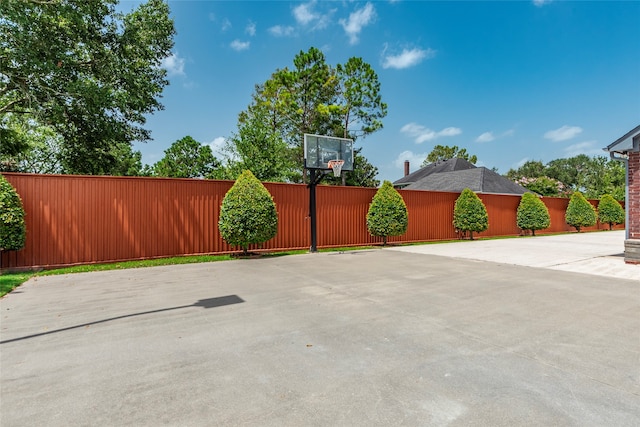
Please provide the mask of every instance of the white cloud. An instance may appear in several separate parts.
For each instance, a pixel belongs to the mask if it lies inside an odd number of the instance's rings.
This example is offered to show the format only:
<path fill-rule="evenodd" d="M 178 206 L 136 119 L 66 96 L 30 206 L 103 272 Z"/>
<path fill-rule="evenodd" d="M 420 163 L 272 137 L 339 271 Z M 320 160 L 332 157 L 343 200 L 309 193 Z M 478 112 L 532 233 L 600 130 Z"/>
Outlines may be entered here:
<path fill-rule="evenodd" d="M 340 23 L 349 37 L 350 44 L 357 44 L 359 40 L 359 35 L 363 28 L 371 23 L 375 20 L 376 16 L 375 8 L 371 3 L 367 3 L 362 9 L 358 9 L 351 13 L 348 20 L 340 19 Z"/>
<path fill-rule="evenodd" d="M 404 169 L 404 162 L 408 160 L 410 163 L 411 172 L 416 170 L 421 167 L 421 165 L 424 161 L 428 155 L 428 153 L 414 153 L 411 151 L 402 151 L 396 158 L 393 163 L 397 168 Z"/>
<path fill-rule="evenodd" d="M 256 24 L 252 22 L 249 22 L 246 27 L 244 32 L 250 36 L 254 36 L 256 32 Z"/>
<path fill-rule="evenodd" d="M 537 7 L 541 7 L 552 2 L 554 0 L 532 0 L 533 4 Z"/>
<path fill-rule="evenodd" d="M 454 136 L 461 134 L 462 130 L 455 127 L 449 127 L 445 128 L 440 131 L 434 131 L 423 126 L 412 122 L 405 125 L 401 128 L 401 132 L 416 140 L 414 141 L 419 144 L 428 141 L 434 140 L 441 137 Z"/>
<path fill-rule="evenodd" d="M 327 13 L 323 14 L 315 10 L 317 2 L 318 1 L 314 0 L 307 3 L 303 3 L 293 8 L 292 13 L 297 24 L 307 30 L 317 30 L 326 28 L 331 21 L 331 17 L 335 13 L 336 9 L 330 9 Z"/>
<path fill-rule="evenodd" d="M 167 70 L 168 75 L 180 75 L 185 76 L 184 67 L 184 63 L 185 63 L 184 59 L 179 57 L 177 53 L 175 53 L 163 59 L 161 63 L 161 67 Z"/>
<path fill-rule="evenodd" d="M 596 146 L 596 141 L 584 141 L 586 142 L 577 143 L 564 148 L 564 153 L 569 157 L 573 157 L 581 154 L 585 154 L 589 156 L 598 155 L 602 155 L 603 151 Z"/>
<path fill-rule="evenodd" d="M 565 125 L 560 128 L 546 132 L 544 135 L 544 138 L 549 139 L 555 142 L 563 141 L 568 140 L 573 138 L 582 132 L 582 128 L 575 126 L 567 126 Z"/>
<path fill-rule="evenodd" d="M 486 142 L 490 142 L 494 140 L 495 140 L 495 138 L 492 132 L 485 132 L 476 138 L 476 142 L 484 143 Z"/>
<path fill-rule="evenodd" d="M 217 137 L 212 141 L 208 144 L 212 151 L 215 157 L 219 159 L 224 157 L 225 155 L 223 151 L 226 143 L 226 139 L 224 137 L 220 136 L 221 137 Z"/>
<path fill-rule="evenodd" d="M 417 65 L 425 59 L 429 59 L 435 57 L 436 51 L 430 48 L 425 50 L 417 48 L 412 49 L 403 49 L 401 53 L 396 55 L 388 55 L 384 57 L 383 64 L 383 68 L 389 68 L 402 69 Z M 383 54 L 386 52 L 386 45 Z"/>
<path fill-rule="evenodd" d="M 294 31 L 294 28 L 290 26 L 283 26 L 278 25 L 268 28 L 268 32 L 274 36 L 279 37 L 285 37 L 293 35 Z"/>
<path fill-rule="evenodd" d="M 501 134 L 502 137 L 509 137 L 514 135 L 515 134 L 515 130 L 513 129 L 509 129 Z"/>
<path fill-rule="evenodd" d="M 222 23 L 221 30 L 222 32 L 226 32 L 228 30 L 232 27 L 232 25 L 228 18 L 225 18 Z"/>
<path fill-rule="evenodd" d="M 300 4 L 293 9 L 293 15 L 296 21 L 301 25 L 305 26 L 315 19 L 318 19 L 319 15 L 313 10 L 316 2 L 314 1 L 310 1 L 312 2 Z"/>
<path fill-rule="evenodd" d="M 230 45 L 231 48 L 237 51 L 241 51 L 249 49 L 250 45 L 250 41 L 241 41 L 237 39 L 233 41 L 232 41 Z"/>

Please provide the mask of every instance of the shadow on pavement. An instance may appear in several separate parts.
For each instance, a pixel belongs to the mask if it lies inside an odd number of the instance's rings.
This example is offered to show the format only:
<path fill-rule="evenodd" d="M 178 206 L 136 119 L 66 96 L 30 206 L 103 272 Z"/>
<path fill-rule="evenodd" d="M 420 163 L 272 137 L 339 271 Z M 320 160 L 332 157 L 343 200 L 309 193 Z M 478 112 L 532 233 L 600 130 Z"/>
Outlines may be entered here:
<path fill-rule="evenodd" d="M 110 318 L 59 329 L 7 340 L 0 341 L 0 344 L 4 344 L 33 338 L 85 327 L 117 320 L 150 314 L 193 307 L 201 307 L 207 309 L 242 303 L 246 301 L 236 295 L 224 296 L 200 300 L 193 304 L 148 311 L 114 317 Z"/>

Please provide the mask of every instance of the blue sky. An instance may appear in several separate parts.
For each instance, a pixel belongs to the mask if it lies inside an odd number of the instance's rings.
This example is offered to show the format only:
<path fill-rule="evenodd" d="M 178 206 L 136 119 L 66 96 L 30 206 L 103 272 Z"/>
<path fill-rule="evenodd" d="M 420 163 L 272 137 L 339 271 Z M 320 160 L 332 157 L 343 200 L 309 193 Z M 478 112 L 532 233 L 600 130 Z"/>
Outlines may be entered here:
<path fill-rule="evenodd" d="M 413 172 L 436 144 L 456 145 L 479 157 L 478 165 L 496 167 L 502 174 L 528 160 L 548 161 L 580 154 L 606 154 L 601 149 L 640 123 L 640 38 L 637 31 L 640 20 L 640 2 L 517 1 L 472 2 L 454 1 L 309 1 L 169 1 L 177 32 L 173 56 L 164 61 L 171 81 L 162 98 L 165 109 L 148 117 L 147 127 L 152 130 L 153 141 L 134 146 L 142 151 L 144 163 L 154 164 L 174 141 L 188 135 L 216 150 L 236 129 L 238 115 L 251 101 L 254 85 L 266 81 L 277 68 L 291 67 L 294 55 L 313 46 L 320 48 L 332 66 L 358 55 L 374 67 L 381 83 L 382 98 L 389 106 L 383 130 L 357 141 L 365 157 L 379 169 L 379 179 L 395 180 L 403 176 L 403 160 L 410 160 Z M 138 2 L 123 1 L 120 8 L 127 11 Z"/>

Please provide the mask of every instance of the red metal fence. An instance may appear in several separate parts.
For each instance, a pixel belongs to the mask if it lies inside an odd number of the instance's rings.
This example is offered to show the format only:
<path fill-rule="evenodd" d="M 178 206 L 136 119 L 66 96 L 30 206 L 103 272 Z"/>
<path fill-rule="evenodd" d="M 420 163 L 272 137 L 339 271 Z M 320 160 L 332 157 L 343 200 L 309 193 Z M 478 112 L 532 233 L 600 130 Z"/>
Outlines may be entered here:
<path fill-rule="evenodd" d="M 154 178 L 23 174 L 6 173 L 5 176 L 21 196 L 26 214 L 27 238 L 25 248 L 19 251 L 1 253 L 1 269 L 38 268 L 195 254 L 227 253 L 235 250 L 223 241 L 217 229 L 220 206 L 226 193 L 234 182 L 228 181 Z M 317 247 L 355 246 L 381 243 L 381 239 L 370 236 L 366 226 L 366 213 L 376 189 L 352 187 L 317 186 Z M 459 193 L 434 192 L 403 190 L 402 195 L 408 208 L 409 226 L 405 235 L 389 238 L 389 242 L 411 242 L 452 239 L 456 237 L 452 222 L 454 205 Z M 306 185 L 271 183 L 264 183 L 275 200 L 279 217 L 278 233 L 275 238 L 262 245 L 263 249 L 274 250 L 310 248 L 309 195 Z M 489 214 L 489 229 L 479 236 L 517 235 L 521 233 L 516 224 L 516 212 L 520 196 L 480 194 Z M 551 226 L 545 233 L 571 231 L 563 218 L 569 199 L 543 198 L 551 215 Z M 608 227 L 599 224 L 586 230 Z"/>

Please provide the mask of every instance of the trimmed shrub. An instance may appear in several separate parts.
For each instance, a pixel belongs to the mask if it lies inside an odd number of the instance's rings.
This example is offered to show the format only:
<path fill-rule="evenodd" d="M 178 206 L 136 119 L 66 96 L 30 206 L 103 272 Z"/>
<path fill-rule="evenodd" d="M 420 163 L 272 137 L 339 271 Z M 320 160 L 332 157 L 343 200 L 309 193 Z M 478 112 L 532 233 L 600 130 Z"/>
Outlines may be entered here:
<path fill-rule="evenodd" d="M 12 185 L 8 182 L 4 176 L 0 175 L 0 251 L 19 250 L 24 247 L 26 238 L 25 214 L 21 199 Z"/>
<path fill-rule="evenodd" d="M 374 196 L 370 205 L 366 218 L 368 230 L 371 235 L 383 238 L 383 245 L 386 245 L 388 236 L 397 236 L 405 233 L 408 226 L 408 215 L 406 205 L 401 195 L 393 187 L 391 181 L 384 181 L 382 186 L 378 190 Z"/>
<path fill-rule="evenodd" d="M 264 186 L 249 170 L 245 170 L 226 194 L 222 202 L 218 228 L 224 240 L 231 245 L 241 247 L 246 256 L 250 244 L 262 243 L 274 237 L 277 233 L 278 219 L 275 203 L 270 193 Z"/>
<path fill-rule="evenodd" d="M 597 214 L 595 209 L 591 203 L 579 192 L 575 192 L 571 197 L 565 213 L 565 219 L 568 225 L 575 227 L 578 232 L 580 232 L 582 227 L 587 227 L 595 225 L 597 221 Z"/>
<path fill-rule="evenodd" d="M 620 203 L 613 198 L 610 194 L 605 194 L 600 199 L 598 205 L 598 217 L 600 222 L 609 224 L 609 230 L 612 230 L 613 224 L 622 224 L 625 220 L 625 212 Z"/>
<path fill-rule="evenodd" d="M 485 206 L 482 201 L 474 192 L 467 188 L 463 190 L 455 203 L 453 224 L 456 230 L 463 232 L 470 232 L 470 239 L 473 240 L 473 232 L 481 232 L 488 229 L 488 215 Z"/>
<path fill-rule="evenodd" d="M 530 230 L 535 237 L 535 230 L 544 229 L 550 227 L 550 215 L 548 209 L 542 200 L 532 193 L 524 193 L 517 209 L 517 226 L 523 230 Z"/>

